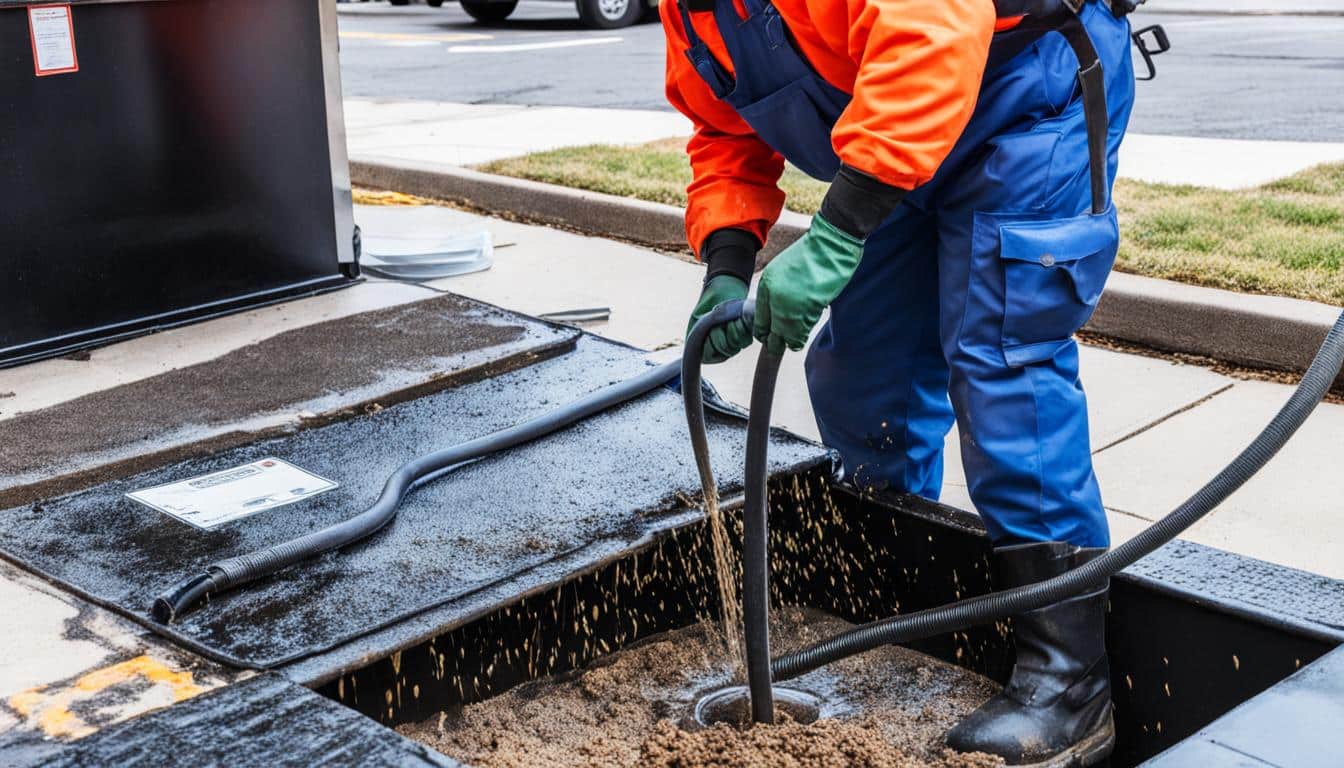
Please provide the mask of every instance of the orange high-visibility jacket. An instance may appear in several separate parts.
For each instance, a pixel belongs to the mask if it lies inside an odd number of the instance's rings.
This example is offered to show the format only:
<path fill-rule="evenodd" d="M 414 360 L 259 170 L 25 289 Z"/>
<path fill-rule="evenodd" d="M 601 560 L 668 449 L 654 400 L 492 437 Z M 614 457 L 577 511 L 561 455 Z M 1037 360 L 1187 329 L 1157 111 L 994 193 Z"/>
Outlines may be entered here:
<path fill-rule="evenodd" d="M 773 0 L 804 57 L 825 80 L 854 97 L 833 128 L 832 144 L 841 161 L 886 183 L 909 190 L 929 180 L 953 148 L 974 110 L 993 34 L 1016 23 L 1017 19 L 996 19 L 994 0 Z M 779 215 L 785 197 L 776 184 L 783 170 L 784 159 L 761 141 L 730 105 L 718 100 L 684 55 L 689 46 L 676 0 L 663 0 L 660 13 L 667 36 L 666 92 L 671 104 L 695 123 L 687 149 L 695 178 L 688 188 L 687 235 L 697 254 L 705 238 L 717 229 L 734 226 L 752 232 L 762 242 Z M 689 14 L 698 34 L 728 72 L 733 68 L 711 11 Z M 739 14 L 746 16 L 741 0 L 734 0 Z"/>

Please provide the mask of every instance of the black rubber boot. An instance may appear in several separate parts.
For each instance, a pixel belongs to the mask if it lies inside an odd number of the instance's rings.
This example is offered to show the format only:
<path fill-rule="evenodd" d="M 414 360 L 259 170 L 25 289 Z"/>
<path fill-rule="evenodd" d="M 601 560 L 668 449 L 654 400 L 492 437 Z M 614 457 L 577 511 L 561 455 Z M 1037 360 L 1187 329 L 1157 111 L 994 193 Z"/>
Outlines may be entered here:
<path fill-rule="evenodd" d="M 1109 667 L 1105 651 L 1104 632 L 1107 592 L 1106 588 L 1013 618 L 1017 661 L 1007 687 L 948 732 L 946 742 L 960 752 L 983 752 L 1002 756 L 1009 765 L 1057 768 L 1082 768 L 1102 763 L 1113 750 L 1115 737 L 1111 708 Z M 1084 549 L 1064 543 L 1048 542 L 998 548 L 994 554 L 997 588 L 1011 588 L 1051 578 L 1101 555 L 1105 549 Z"/>

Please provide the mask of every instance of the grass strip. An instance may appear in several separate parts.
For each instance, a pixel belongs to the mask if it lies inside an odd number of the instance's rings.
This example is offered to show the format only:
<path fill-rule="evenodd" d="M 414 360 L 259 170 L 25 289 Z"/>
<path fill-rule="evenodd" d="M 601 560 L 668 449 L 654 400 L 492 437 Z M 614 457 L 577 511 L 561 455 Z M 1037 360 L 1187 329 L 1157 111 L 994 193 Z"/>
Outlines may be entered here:
<path fill-rule="evenodd" d="M 1248 293 L 1277 295 L 1344 305 L 1344 165 L 1325 164 L 1254 189 L 1232 191 L 1118 180 L 1114 195 L 1121 219 L 1122 241 L 1116 268 L 1125 272 Z M 557 149 L 484 164 L 478 169 L 487 172 L 684 207 L 685 189 L 691 178 L 681 139 L 668 139 L 635 146 L 595 145 Z M 780 183 L 790 209 L 807 214 L 815 213 L 827 186 L 789 167 Z"/>

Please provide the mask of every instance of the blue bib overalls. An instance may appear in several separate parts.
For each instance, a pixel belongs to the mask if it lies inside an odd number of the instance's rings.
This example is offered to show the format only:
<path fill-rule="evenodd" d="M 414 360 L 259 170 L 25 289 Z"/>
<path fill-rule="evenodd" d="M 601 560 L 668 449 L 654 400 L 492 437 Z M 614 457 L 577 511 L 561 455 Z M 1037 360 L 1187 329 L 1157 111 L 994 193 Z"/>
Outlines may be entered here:
<path fill-rule="evenodd" d="M 829 319 L 813 341 L 806 363 L 809 388 L 821 436 L 841 454 L 848 477 L 859 489 L 900 489 L 936 500 L 942 489 L 944 437 L 956 422 L 969 492 L 996 545 L 1059 540 L 1088 548 L 1108 545 L 1107 523 L 1091 461 L 1086 402 L 1078 371 L 1078 348 L 1072 337 L 1092 313 L 1117 254 L 1118 230 L 1107 183 L 1100 213 L 1094 213 L 1086 128 L 1078 86 L 1079 60 L 1062 35 L 1051 32 L 1001 64 L 992 57 L 971 122 L 933 179 L 912 193 L 868 240 L 856 276 L 831 306 Z M 829 133 L 850 98 L 818 76 L 790 43 L 780 15 L 763 0 L 747 0 L 748 19 L 740 19 L 730 0 L 719 0 L 714 13 L 737 77 L 720 68 L 685 18 L 692 63 L 718 96 L 733 107 L 766 143 L 804 171 L 828 181 L 838 168 Z M 1129 26 L 1100 3 L 1089 3 L 1080 13 L 1103 68 L 1109 126 L 1104 149 L 1109 181 L 1134 97 Z"/>

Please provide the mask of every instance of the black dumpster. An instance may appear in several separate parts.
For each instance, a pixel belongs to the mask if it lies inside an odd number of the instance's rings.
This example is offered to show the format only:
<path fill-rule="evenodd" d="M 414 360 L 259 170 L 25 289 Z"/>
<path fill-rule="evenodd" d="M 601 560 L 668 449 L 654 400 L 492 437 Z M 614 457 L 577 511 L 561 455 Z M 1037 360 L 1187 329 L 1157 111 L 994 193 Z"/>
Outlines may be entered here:
<path fill-rule="evenodd" d="M 5 235 L 4 280 L 0 282 L 0 365 L 12 364 L 217 314 L 338 287 L 355 271 L 354 230 L 340 93 L 334 0 L 169 0 L 154 2 L 75 2 L 70 5 L 0 0 L 0 227 Z"/>

